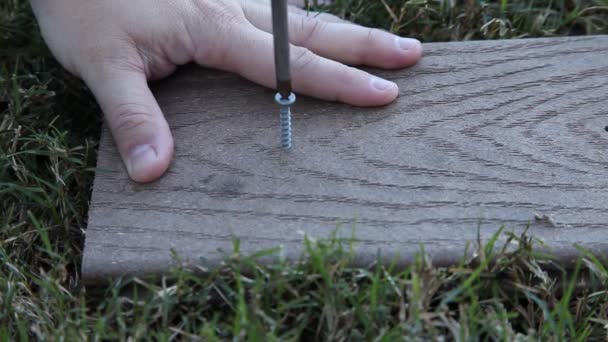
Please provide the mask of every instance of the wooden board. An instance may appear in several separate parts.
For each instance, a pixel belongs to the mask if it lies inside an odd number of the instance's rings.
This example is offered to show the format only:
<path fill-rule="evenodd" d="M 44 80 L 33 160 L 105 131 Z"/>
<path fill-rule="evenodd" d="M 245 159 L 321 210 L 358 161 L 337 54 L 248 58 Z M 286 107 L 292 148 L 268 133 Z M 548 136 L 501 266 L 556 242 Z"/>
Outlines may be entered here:
<path fill-rule="evenodd" d="M 577 243 L 599 254 L 608 250 L 608 96 L 608 36 L 571 38 L 424 44 L 424 59 L 415 67 L 397 71 L 374 71 L 400 84 L 399 100 L 387 107 L 362 109 L 300 97 L 294 109 L 294 150 L 288 154 L 278 148 L 278 114 L 272 91 L 226 73 L 191 66 L 157 85 L 154 90 L 172 128 L 177 148 L 174 163 L 166 176 L 154 184 L 140 185 L 130 182 L 107 130 L 103 133 L 86 237 L 82 276 L 89 280 L 121 275 L 164 272 L 172 263 L 172 248 L 184 259 L 215 266 L 232 247 L 232 239 L 239 238 L 243 253 L 279 246 L 284 257 L 298 258 L 304 234 L 323 239 L 340 225 L 340 236 L 351 236 L 353 225 L 358 242 L 358 262 L 363 265 L 379 257 L 384 260 L 397 256 L 406 264 L 423 244 L 436 263 L 450 263 L 462 256 L 466 241 L 476 241 L 478 229 L 485 240 L 501 226 L 518 232 L 532 222 L 531 234 L 545 241 L 555 254 L 565 260 L 575 257 Z M 553 219 L 535 222 L 534 214 L 548 215 Z"/>

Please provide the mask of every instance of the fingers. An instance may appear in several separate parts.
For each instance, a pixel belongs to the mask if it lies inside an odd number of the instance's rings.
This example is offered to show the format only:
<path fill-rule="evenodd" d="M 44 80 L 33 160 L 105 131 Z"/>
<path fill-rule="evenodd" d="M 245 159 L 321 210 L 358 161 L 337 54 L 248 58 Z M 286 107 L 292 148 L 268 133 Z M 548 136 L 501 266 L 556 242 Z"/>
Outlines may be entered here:
<path fill-rule="evenodd" d="M 308 4 L 312 4 L 313 2 L 314 1 L 298 0 L 288 0 L 288 4 L 294 6 L 292 7 L 296 7 L 296 6 L 300 8 L 304 7 Z M 240 1 L 247 2 L 255 2 L 261 4 L 270 4 L 271 0 L 242 0 Z M 316 0 L 317 4 L 322 5 L 326 5 L 330 4 L 334 1 L 332 0 Z"/>
<path fill-rule="evenodd" d="M 332 23 L 347 24 L 352 24 L 350 21 L 342 19 L 336 16 L 329 13 L 326 13 L 310 11 L 300 10 L 300 15 L 305 16 L 323 21 Z"/>
<path fill-rule="evenodd" d="M 387 104 L 394 100 L 398 93 L 398 87 L 393 83 L 371 75 L 365 72 L 319 56 L 304 47 L 291 47 L 291 62 L 293 87 L 296 92 L 323 99 L 343 102 L 359 106 L 374 106 Z M 220 68 L 236 72 L 248 79 L 268 87 L 276 87 L 272 36 L 250 25 L 242 25 L 243 32 L 235 32 L 236 41 L 230 45 L 226 54 L 232 57 Z"/>
<path fill-rule="evenodd" d="M 84 75 L 85 80 L 94 94 L 102 109 L 121 156 L 131 179 L 137 182 L 149 182 L 158 178 L 165 172 L 169 165 L 173 154 L 173 140 L 167 123 L 148 86 L 144 73 L 130 66 L 121 67 L 123 63 L 117 60 L 114 64 L 106 67 L 100 66 Z"/>
<path fill-rule="evenodd" d="M 288 0 L 288 2 L 290 5 L 302 7 L 306 6 L 307 3 L 313 4 L 313 1 L 299 0 Z M 332 3 L 334 1 L 332 0 L 317 0 L 317 4 L 322 5 L 327 5 Z"/>
<path fill-rule="evenodd" d="M 324 57 L 352 65 L 365 65 L 386 68 L 401 68 L 414 64 L 420 59 L 422 50 L 420 42 L 414 39 L 400 37 L 381 30 L 368 28 L 352 24 L 330 22 L 311 16 L 291 14 L 289 20 L 290 41 L 295 45 L 304 47 Z M 269 9 L 258 4 L 250 4 L 244 8 L 246 16 L 253 25 L 266 32 L 272 32 L 271 13 Z"/>
<path fill-rule="evenodd" d="M 296 7 L 290 5 L 289 9 L 289 13 L 295 15 L 303 16 L 305 17 L 312 18 L 326 22 L 346 24 L 352 24 L 351 22 L 347 21 L 329 13 L 310 11 Z"/>
<path fill-rule="evenodd" d="M 339 23 L 351 23 L 348 21 L 340 18 L 336 16 L 329 13 L 325 13 L 313 11 L 304 8 L 306 5 L 305 1 L 301 0 L 290 0 L 289 3 L 292 6 L 288 6 L 288 10 L 290 14 L 295 14 L 304 16 L 308 16 L 314 18 L 328 22 Z M 244 7 L 247 7 L 247 5 L 259 5 L 263 8 L 270 9 L 271 4 L 271 0 L 240 0 Z M 319 1 L 319 4 L 326 4 L 331 2 L 326 0 L 327 1 Z"/>

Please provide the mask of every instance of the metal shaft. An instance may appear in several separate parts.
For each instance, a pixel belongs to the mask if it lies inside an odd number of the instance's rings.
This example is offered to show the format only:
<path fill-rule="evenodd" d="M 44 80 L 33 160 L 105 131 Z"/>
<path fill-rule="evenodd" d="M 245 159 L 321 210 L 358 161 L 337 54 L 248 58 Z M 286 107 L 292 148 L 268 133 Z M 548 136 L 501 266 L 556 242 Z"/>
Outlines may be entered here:
<path fill-rule="evenodd" d="M 277 85 L 277 89 L 283 99 L 288 99 L 291 93 L 290 53 L 289 48 L 290 47 L 288 31 L 288 19 L 287 0 L 271 0 L 272 14 L 272 24 L 274 40 L 274 50 L 275 66 Z"/>

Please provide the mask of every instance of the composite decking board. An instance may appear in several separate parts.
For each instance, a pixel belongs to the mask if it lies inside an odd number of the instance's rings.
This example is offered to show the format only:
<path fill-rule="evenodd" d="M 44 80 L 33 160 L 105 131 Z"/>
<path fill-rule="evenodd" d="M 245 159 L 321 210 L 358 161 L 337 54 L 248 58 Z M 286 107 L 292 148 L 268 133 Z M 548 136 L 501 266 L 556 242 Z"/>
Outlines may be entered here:
<path fill-rule="evenodd" d="M 390 261 L 397 254 L 400 262 L 407 263 L 422 245 L 437 263 L 451 263 L 463 255 L 466 242 L 476 242 L 478 232 L 486 240 L 503 224 L 508 231 L 520 232 L 531 223 L 530 234 L 544 241 L 555 255 L 567 260 L 577 255 L 576 243 L 599 254 L 608 251 L 608 84 L 608 36 L 425 44 L 423 59 L 411 69 L 372 72 L 399 83 L 401 96 L 392 104 L 381 108 L 359 108 L 300 97 L 293 109 L 294 150 L 287 153 L 278 148 L 278 110 L 272 92 L 231 74 L 190 66 L 152 87 L 173 131 L 177 149 L 170 171 L 156 183 L 141 185 L 130 181 L 107 130 L 102 135 L 87 230 L 82 275 L 89 280 L 122 275 L 165 272 L 173 264 L 172 249 L 184 260 L 214 265 L 232 250 L 233 239 L 240 238 L 243 253 L 277 246 L 288 259 L 300 256 L 304 234 L 323 239 L 338 227 L 338 234 L 349 238 L 354 230 L 357 241 L 357 262 L 363 265 L 380 257 Z M 549 215 L 554 223 L 535 220 L 534 214 Z"/>

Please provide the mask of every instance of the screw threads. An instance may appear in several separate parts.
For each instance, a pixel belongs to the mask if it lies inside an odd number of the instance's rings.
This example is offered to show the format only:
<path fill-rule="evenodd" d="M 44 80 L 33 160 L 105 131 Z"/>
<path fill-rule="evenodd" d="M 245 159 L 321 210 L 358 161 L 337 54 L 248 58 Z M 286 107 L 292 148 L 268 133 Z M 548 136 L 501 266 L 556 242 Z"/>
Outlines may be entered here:
<path fill-rule="evenodd" d="M 285 106 L 280 108 L 281 137 L 281 145 L 283 149 L 290 149 L 292 144 L 291 129 L 291 114 L 289 106 Z"/>
<path fill-rule="evenodd" d="M 290 106 L 294 103 L 296 99 L 295 94 L 291 93 L 288 98 L 283 98 L 281 94 L 277 93 L 275 97 L 275 101 L 280 105 L 280 139 L 281 147 L 286 150 L 291 149 L 292 145 L 291 119 L 291 115 Z"/>

